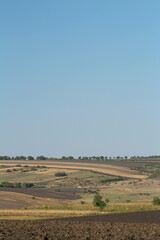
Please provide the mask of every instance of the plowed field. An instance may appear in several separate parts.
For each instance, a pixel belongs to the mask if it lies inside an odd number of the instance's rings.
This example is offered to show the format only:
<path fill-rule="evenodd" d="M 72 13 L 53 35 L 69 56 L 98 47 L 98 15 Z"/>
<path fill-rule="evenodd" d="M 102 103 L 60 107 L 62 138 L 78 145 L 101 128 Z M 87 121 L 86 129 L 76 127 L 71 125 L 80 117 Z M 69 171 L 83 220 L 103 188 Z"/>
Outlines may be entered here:
<path fill-rule="evenodd" d="M 14 188 L 0 187 L 0 192 L 8 192 L 19 193 L 33 196 L 37 197 L 46 198 L 50 198 L 62 200 L 72 200 L 79 199 L 80 197 L 74 193 L 66 192 L 58 192 L 51 189 L 28 189 L 18 188 Z"/>
<path fill-rule="evenodd" d="M 82 217 L 80 222 L 80 218 L 69 219 L 65 220 L 50 220 L 28 221 L 8 221 L 6 220 L 0 221 L 0 240 L 24 240 L 22 239 L 31 240 L 100 240 L 104 239 L 109 240 L 160 240 L 160 214 L 159 210 L 154 212 L 150 212 L 123 214 L 119 214 L 119 217 L 117 214 L 101 216 L 89 217 Z M 155 223 L 155 219 L 157 219 Z"/>

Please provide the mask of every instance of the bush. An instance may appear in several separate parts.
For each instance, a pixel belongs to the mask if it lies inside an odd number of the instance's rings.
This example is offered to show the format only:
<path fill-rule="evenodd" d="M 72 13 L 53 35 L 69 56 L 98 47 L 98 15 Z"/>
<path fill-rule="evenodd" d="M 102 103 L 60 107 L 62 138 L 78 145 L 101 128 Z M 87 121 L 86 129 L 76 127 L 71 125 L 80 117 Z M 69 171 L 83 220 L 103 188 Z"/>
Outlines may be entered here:
<path fill-rule="evenodd" d="M 14 188 L 21 188 L 22 184 L 19 182 L 15 183 L 13 185 Z"/>
<path fill-rule="evenodd" d="M 30 188 L 34 186 L 34 184 L 32 183 L 21 183 L 17 182 L 13 183 L 7 182 L 2 182 L 0 185 L 0 187 L 4 187 L 17 188 Z"/>
<path fill-rule="evenodd" d="M 18 169 L 14 168 L 13 171 L 18 171 Z"/>
<path fill-rule="evenodd" d="M 2 182 L 0 185 L 0 187 L 13 187 L 13 184 L 8 182 Z"/>
<path fill-rule="evenodd" d="M 99 207 L 101 209 L 105 208 L 106 206 L 106 202 L 102 200 L 102 196 L 98 194 L 97 193 L 94 197 L 93 201 L 93 205 Z"/>
<path fill-rule="evenodd" d="M 154 197 L 153 201 L 152 201 L 154 205 L 160 205 L 160 198 L 158 197 Z"/>
<path fill-rule="evenodd" d="M 68 175 L 64 172 L 59 172 L 55 173 L 56 178 L 57 177 L 66 176 Z"/>
<path fill-rule="evenodd" d="M 105 178 L 100 180 L 101 184 L 102 183 L 115 182 L 113 181 L 117 182 L 115 181 L 121 181 L 126 180 L 122 177 L 117 177 L 113 178 Z"/>
<path fill-rule="evenodd" d="M 31 167 L 30 171 L 37 171 L 37 169 L 34 165 L 33 167 Z"/>
<path fill-rule="evenodd" d="M 23 183 L 22 186 L 24 188 L 31 188 L 35 185 L 32 183 Z"/>
<path fill-rule="evenodd" d="M 109 203 L 110 201 L 107 197 L 105 200 L 106 203 Z"/>

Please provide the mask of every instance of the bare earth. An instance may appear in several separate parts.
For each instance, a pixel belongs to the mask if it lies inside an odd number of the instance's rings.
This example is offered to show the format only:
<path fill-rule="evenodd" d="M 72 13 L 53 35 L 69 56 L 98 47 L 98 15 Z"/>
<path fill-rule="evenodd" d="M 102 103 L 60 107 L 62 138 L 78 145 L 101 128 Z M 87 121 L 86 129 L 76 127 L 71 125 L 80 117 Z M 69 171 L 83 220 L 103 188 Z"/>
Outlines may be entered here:
<path fill-rule="evenodd" d="M 49 220 L 27 221 L 0 220 L 0 240 L 24 240 L 22 239 L 31 240 L 100 240 L 104 239 L 109 240 L 160 240 L 160 211 L 153 211 L 151 212 L 134 213 L 105 215 L 101 216 L 87 217 L 75 218 L 63 220 Z"/>
<path fill-rule="evenodd" d="M 80 198 L 79 196 L 71 192 L 57 192 L 51 189 L 32 189 L 12 188 L 1 188 L 0 186 L 0 209 L 20 209 L 26 206 L 46 205 L 48 206 L 52 205 L 67 204 L 68 199 L 69 200 L 75 200 Z"/>
<path fill-rule="evenodd" d="M 19 193 L 33 196 L 37 197 L 46 198 L 50 198 L 62 200 L 62 199 L 67 200 L 75 200 L 81 198 L 74 193 L 68 192 L 58 192 L 51 189 L 32 189 L 14 188 L 0 187 L 0 193 L 2 190 L 2 192 L 6 191 L 7 192 Z"/>

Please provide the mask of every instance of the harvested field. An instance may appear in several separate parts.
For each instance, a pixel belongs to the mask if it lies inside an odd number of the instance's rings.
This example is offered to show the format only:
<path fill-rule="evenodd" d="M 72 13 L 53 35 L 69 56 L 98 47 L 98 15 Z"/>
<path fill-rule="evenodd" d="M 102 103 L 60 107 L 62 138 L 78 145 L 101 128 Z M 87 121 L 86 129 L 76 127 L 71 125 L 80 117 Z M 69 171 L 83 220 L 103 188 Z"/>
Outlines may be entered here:
<path fill-rule="evenodd" d="M 130 223 L 126 222 L 122 222 L 125 218 L 122 214 L 118 215 L 103 216 L 93 217 L 94 221 L 91 221 L 91 217 L 82 217 L 81 220 L 78 218 L 63 220 L 50 220 L 28 221 L 20 221 L 0 220 L 0 240 L 19 240 L 23 239 L 32 240 L 99 240 L 103 239 L 110 240 L 160 240 L 160 224 L 159 212 L 147 212 L 145 216 L 144 212 L 142 217 L 141 213 L 130 214 L 126 215 L 126 219 L 128 219 Z M 150 215 L 153 223 L 145 223 Z M 133 222 L 136 217 L 138 223 L 131 223 L 133 218 Z M 153 220 L 158 218 L 158 224 L 155 224 Z M 116 222 L 116 218 L 120 220 L 120 222 Z M 101 217 L 104 219 L 101 222 Z"/>
<path fill-rule="evenodd" d="M 31 189 L 15 188 L 9 188 L 5 187 L 1 188 L 0 186 L 0 192 L 11 192 L 24 194 L 33 196 L 43 198 L 50 198 L 62 200 L 75 200 L 80 198 L 80 197 L 73 193 L 69 192 L 58 192 L 51 189 Z"/>
<path fill-rule="evenodd" d="M 57 205 L 55 206 L 63 205 L 61 206 L 70 204 L 70 201 L 73 200 L 80 198 L 79 196 L 73 193 L 63 192 L 57 192 L 53 190 L 49 189 L 29 189 L 9 188 L 0 188 L 0 209 L 20 209 L 26 207 L 46 206 L 50 206 Z"/>
<path fill-rule="evenodd" d="M 79 162 L 71 162 L 55 161 L 51 161 L 47 160 L 49 161 L 27 161 L 27 164 L 30 165 L 44 165 L 45 163 L 45 166 L 60 169 L 66 169 L 83 170 L 92 171 L 108 175 L 119 176 L 130 178 L 139 178 L 143 179 L 147 177 L 144 175 L 140 175 L 135 171 L 123 166 L 117 166 L 113 164 L 96 163 L 92 162 L 91 163 Z M 26 164 L 26 161 L 9 161 L 5 160 L 7 161 L 0 161 L 1 166 L 3 164 L 7 165 L 14 166 L 18 164 Z"/>
<path fill-rule="evenodd" d="M 70 201 L 71 200 L 66 200 L 60 199 L 62 200 L 50 198 L 44 198 L 36 197 L 29 195 L 20 193 L 12 192 L 6 192 L 0 191 L 0 210 L 7 209 L 19 209 L 27 207 L 47 206 L 54 206 L 52 205 L 59 206 L 65 206 L 69 204 L 71 204 Z M 1 218 L 1 213 L 0 216 Z"/>

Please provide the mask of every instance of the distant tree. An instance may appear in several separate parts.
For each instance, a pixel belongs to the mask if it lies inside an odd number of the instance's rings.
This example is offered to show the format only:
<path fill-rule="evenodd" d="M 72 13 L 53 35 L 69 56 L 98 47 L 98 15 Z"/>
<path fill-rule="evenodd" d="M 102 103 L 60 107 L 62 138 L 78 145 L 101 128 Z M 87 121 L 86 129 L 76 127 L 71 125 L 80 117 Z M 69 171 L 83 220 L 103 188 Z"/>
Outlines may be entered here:
<path fill-rule="evenodd" d="M 106 206 L 106 201 L 103 200 L 101 195 L 97 194 L 94 196 L 93 203 L 93 205 L 99 207 L 101 209 L 105 208 Z"/>
<path fill-rule="evenodd" d="M 40 156 L 39 156 L 35 159 L 40 160 L 44 160 L 48 159 L 44 156 L 42 155 Z"/>
<path fill-rule="evenodd" d="M 6 160 L 10 160 L 10 157 L 8 156 L 3 156 L 3 159 Z"/>
<path fill-rule="evenodd" d="M 69 156 L 68 159 L 73 160 L 75 158 L 73 156 Z"/>
<path fill-rule="evenodd" d="M 28 156 L 27 159 L 30 160 L 34 160 L 34 157 L 30 156 Z"/>
<path fill-rule="evenodd" d="M 88 160 L 88 158 L 89 157 L 85 156 L 81 158 L 84 160 Z"/>

